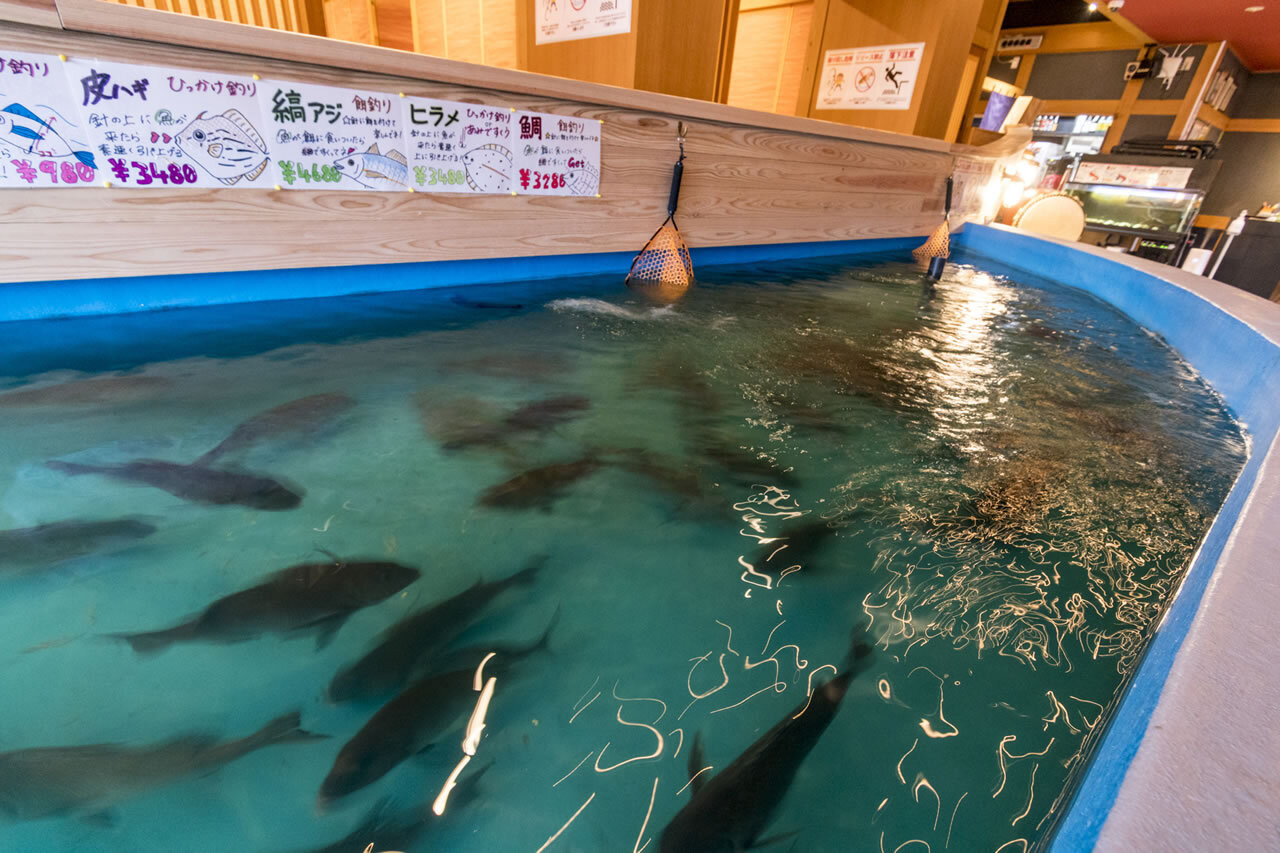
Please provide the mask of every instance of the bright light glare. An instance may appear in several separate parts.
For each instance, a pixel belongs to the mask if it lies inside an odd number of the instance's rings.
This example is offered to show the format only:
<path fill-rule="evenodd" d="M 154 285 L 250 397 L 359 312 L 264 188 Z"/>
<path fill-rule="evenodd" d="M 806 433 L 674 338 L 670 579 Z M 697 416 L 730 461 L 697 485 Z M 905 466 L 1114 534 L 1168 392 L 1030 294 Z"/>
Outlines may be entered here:
<path fill-rule="evenodd" d="M 1003 186 L 1002 203 L 1004 207 L 1011 207 L 1019 203 L 1022 199 L 1026 186 L 1021 180 L 1007 180 Z"/>
<path fill-rule="evenodd" d="M 1097 11 L 1098 6 L 1097 3 L 1090 3 L 1088 6 L 1088 10 L 1091 12 Z"/>

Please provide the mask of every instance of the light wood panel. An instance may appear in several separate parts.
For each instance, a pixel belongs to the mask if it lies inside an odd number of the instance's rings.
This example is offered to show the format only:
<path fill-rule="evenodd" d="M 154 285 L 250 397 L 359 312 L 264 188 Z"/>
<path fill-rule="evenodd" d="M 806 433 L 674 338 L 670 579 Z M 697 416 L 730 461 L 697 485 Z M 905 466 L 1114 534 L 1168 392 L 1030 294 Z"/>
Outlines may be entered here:
<path fill-rule="evenodd" d="M 405 0 L 412 12 L 412 50 L 454 60 L 510 68 L 517 68 L 517 49 L 516 0 Z"/>
<path fill-rule="evenodd" d="M 964 67 L 980 17 L 988 0 L 914 0 L 910 4 L 896 0 L 860 0 L 856 4 L 833 0 L 826 3 L 820 43 L 815 46 L 811 40 L 809 56 L 806 60 L 808 115 L 865 127 L 939 138 L 945 137 L 953 111 L 956 89 L 956 72 Z M 827 50 L 924 41 L 926 45 L 909 110 L 816 110 L 821 57 Z"/>
<path fill-rule="evenodd" d="M 377 29 L 377 43 L 381 46 L 410 51 L 414 49 L 411 4 L 411 0 L 374 0 L 373 5 Z"/>
<path fill-rule="evenodd" d="M 635 82 L 637 35 L 635 24 L 636 8 L 644 1 L 633 2 L 631 31 L 625 34 L 537 45 L 532 0 L 525 0 L 518 5 L 518 38 L 523 44 L 520 67 L 528 71 L 582 81 L 633 89 Z"/>
<path fill-rule="evenodd" d="M 716 100 L 723 47 L 729 28 L 729 16 L 734 3 L 729 0 L 637 0 L 633 12 L 633 27 L 636 31 L 635 67 L 633 85 L 637 89 L 711 101 Z"/>
<path fill-rule="evenodd" d="M 310 32 L 305 0 L 113 0 L 120 4 L 261 27 L 301 33 Z M 371 0 L 359 0 L 360 5 L 367 5 Z M 326 3 L 347 1 L 343 0 L 326 0 Z M 339 32 L 345 23 L 345 18 L 340 24 Z M 23 21 L 34 23 L 45 23 L 42 21 Z M 35 5 L 32 1 L 23 5 Z"/>
<path fill-rule="evenodd" d="M 323 0 L 323 10 L 328 38 L 368 45 L 378 45 L 378 31 L 375 10 L 372 0 Z"/>
<path fill-rule="evenodd" d="M 0 25 L 0 46 L 172 65 L 495 104 L 603 119 L 601 199 L 254 190 L 98 189 L 59 192 L 16 190 L 2 193 L 4 281 L 382 263 L 638 249 L 664 216 L 677 119 L 689 123 L 688 155 L 680 213 L 681 227 L 693 247 L 925 235 L 939 222 L 945 176 L 952 171 L 957 152 L 969 157 L 986 152 L 937 144 L 881 145 L 889 135 L 644 93 L 619 93 L 617 98 L 681 106 L 683 114 L 601 103 L 594 97 L 603 87 L 572 83 L 588 96 L 575 100 L 537 91 L 544 86 L 562 91 L 568 83 L 473 66 L 459 66 L 474 75 L 517 80 L 527 91 L 509 91 L 79 33 Z M 430 63 L 462 77 L 458 64 L 387 50 L 274 33 L 273 45 L 294 37 L 316 47 L 309 55 L 334 61 L 320 47 L 371 57 Z M 807 132 L 752 125 L 746 118 L 798 125 Z M 164 233 L 164 240 L 138 242 L 138 233 Z"/>
<path fill-rule="evenodd" d="M 765 0 L 757 0 L 754 8 L 744 7 L 739 16 L 727 102 L 732 105 L 773 112 L 794 113 L 801 94 L 801 79 L 813 16 L 814 2 L 769 3 Z"/>
<path fill-rule="evenodd" d="M 61 24 L 55 4 L 52 0 L 0 0 L 0 20 L 17 23 L 58 28 Z"/>

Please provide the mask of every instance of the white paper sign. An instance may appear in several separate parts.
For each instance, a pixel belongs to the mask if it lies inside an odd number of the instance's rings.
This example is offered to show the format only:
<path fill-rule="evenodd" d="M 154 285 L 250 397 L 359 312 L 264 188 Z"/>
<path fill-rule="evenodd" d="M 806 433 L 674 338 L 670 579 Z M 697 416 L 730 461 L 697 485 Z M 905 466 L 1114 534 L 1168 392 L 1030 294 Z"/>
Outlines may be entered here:
<path fill-rule="evenodd" d="M 823 63 L 816 109 L 868 109 L 901 110 L 909 109 L 914 88 L 919 74 L 925 43 L 906 44 L 855 48 L 826 51 Z"/>
<path fill-rule="evenodd" d="M 516 114 L 515 162 L 518 194 L 527 195 L 560 195 L 593 196 L 599 194 L 601 121 L 594 119 L 523 111 Z"/>
<path fill-rule="evenodd" d="M 509 194 L 514 191 L 513 132 L 515 112 L 510 108 L 471 104 L 466 104 L 462 116 L 463 124 L 461 137 L 462 161 L 467 185 L 471 192 L 490 194 Z"/>
<path fill-rule="evenodd" d="M 329 189 L 383 191 L 408 191 L 410 178 L 401 121 L 402 109 L 395 94 L 274 80 L 260 82 L 258 89 L 263 118 L 268 130 L 267 139 L 274 165 L 274 182 L 287 189 Z"/>
<path fill-rule="evenodd" d="M 1165 167 L 1148 165 L 1105 163 L 1085 161 L 1078 167 L 1075 180 L 1082 182 L 1147 187 L 1185 188 L 1193 171 L 1187 167 Z"/>
<path fill-rule="evenodd" d="M 628 33 L 631 28 L 631 0 L 533 0 L 535 7 L 535 44 L 540 44 Z"/>
<path fill-rule="evenodd" d="M 175 186 L 226 187 L 270 186 L 269 153 L 257 99 L 260 83 L 250 78 L 218 73 L 73 58 L 67 63 L 82 115 L 101 162 L 102 176 L 118 187 L 155 188 Z"/>
<path fill-rule="evenodd" d="M 91 184 L 100 179 L 101 158 L 84 127 L 63 62 L 57 57 L 0 50 L 0 133 L 0 187 L 71 187 Z"/>
<path fill-rule="evenodd" d="M 476 120 L 467 118 L 468 109 L 484 109 L 476 105 L 445 100 L 416 97 L 407 97 L 402 100 L 403 108 L 402 122 L 405 135 L 411 186 L 417 191 L 430 192 L 472 193 L 477 191 L 467 177 L 463 146 L 465 128 Z M 503 170 L 509 181 L 510 171 L 508 152 L 508 165 Z"/>

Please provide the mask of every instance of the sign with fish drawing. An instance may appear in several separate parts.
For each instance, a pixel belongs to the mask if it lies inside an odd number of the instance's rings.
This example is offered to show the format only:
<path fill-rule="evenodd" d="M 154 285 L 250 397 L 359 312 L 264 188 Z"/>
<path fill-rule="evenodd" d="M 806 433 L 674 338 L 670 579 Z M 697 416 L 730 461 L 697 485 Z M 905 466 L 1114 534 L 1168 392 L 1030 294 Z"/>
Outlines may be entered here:
<path fill-rule="evenodd" d="M 490 109 L 474 104 L 418 97 L 404 97 L 402 101 L 403 117 L 411 184 L 415 191 L 435 192 L 475 193 L 477 184 L 468 179 L 463 147 L 464 129 L 480 120 L 468 117 L 468 109 L 473 112 Z M 510 177 L 509 153 L 506 167 L 499 165 L 505 176 Z M 510 192 L 507 188 L 498 192 Z"/>
<path fill-rule="evenodd" d="M 251 78 L 206 71 L 135 65 L 91 59 L 70 59 L 67 64 L 72 92 L 93 143 L 102 178 L 117 186 L 136 188 L 184 186 L 217 188 L 270 186 L 273 182 L 268 167 L 270 158 L 257 98 L 262 83 Z"/>
<path fill-rule="evenodd" d="M 410 187 L 400 108 L 395 94 L 283 81 L 262 81 L 258 90 L 265 121 L 269 129 L 268 140 L 275 163 L 275 183 L 287 189 L 327 189 L 389 191 L 407 191 Z"/>
<path fill-rule="evenodd" d="M 600 149 L 602 122 L 596 119 L 522 111 L 515 114 L 515 148 L 516 189 L 519 194 L 591 196 L 598 196 L 601 164 Z"/>
<path fill-rule="evenodd" d="M 97 176 L 98 161 L 67 81 L 65 65 L 58 57 L 7 51 L 0 51 L 0 110 L 0 187 L 67 187 L 93 183 Z"/>
<path fill-rule="evenodd" d="M 462 158 L 467 186 L 473 193 L 508 194 L 514 191 L 513 180 L 513 124 L 514 110 L 510 108 L 471 104 L 466 104 L 462 117 L 463 123 L 461 140 Z"/>

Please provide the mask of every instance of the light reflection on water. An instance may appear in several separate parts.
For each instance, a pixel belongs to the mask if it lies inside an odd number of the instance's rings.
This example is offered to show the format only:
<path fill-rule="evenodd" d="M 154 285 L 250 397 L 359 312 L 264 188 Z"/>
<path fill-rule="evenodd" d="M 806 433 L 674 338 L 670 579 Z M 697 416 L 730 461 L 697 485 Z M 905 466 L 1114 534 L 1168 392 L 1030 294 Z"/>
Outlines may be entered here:
<path fill-rule="evenodd" d="M 932 291 L 909 264 L 792 265 L 773 271 L 713 271 L 679 306 L 653 310 L 613 287 L 584 299 L 580 284 L 527 286 L 500 311 L 461 306 L 436 293 L 27 326 L 5 344 L 22 370 L 0 386 L 0 529 L 104 515 L 104 507 L 145 521 L 84 556 L 41 553 L 0 573 L 1 750 L 113 742 L 151 745 L 193 730 L 236 739 L 295 709 L 306 729 L 333 737 L 259 750 L 211 774 L 190 772 L 111 802 L 112 824 L 69 816 L 0 824 L 5 848 L 62 850 L 399 849 L 520 850 L 679 849 L 667 825 L 773 725 L 836 710 L 787 785 L 734 822 L 742 842 L 796 831 L 795 850 L 1021 850 L 1039 845 L 1243 458 L 1243 439 L 1216 399 L 1172 353 L 1104 305 L 1073 291 L 956 265 Z M 549 556 L 533 581 L 477 610 L 435 655 L 461 666 L 480 663 L 448 647 L 508 648 L 460 688 L 457 716 L 431 735 L 436 745 L 316 814 L 317 790 L 339 751 L 382 703 L 329 703 L 325 686 L 398 619 L 475 584 L 507 577 L 541 553 Z M 422 570 L 422 580 L 352 614 L 322 645 L 277 632 L 227 645 L 193 641 L 149 657 L 101 636 L 166 627 L 286 566 L 325 561 L 324 553 L 399 562 Z M 146 457 L 187 464 L 248 422 L 230 467 L 277 477 L 306 496 L 290 511 L 207 505 L 105 477 L 51 471 L 47 459 L 107 467 Z M 850 661 L 853 626 L 864 625 L 875 648 L 843 694 L 824 689 Z M 245 419 L 310 394 L 316 401 L 264 420 Z M 452 778 L 443 818 L 428 812 Z M 552 625 L 546 652 L 530 641 Z"/>

